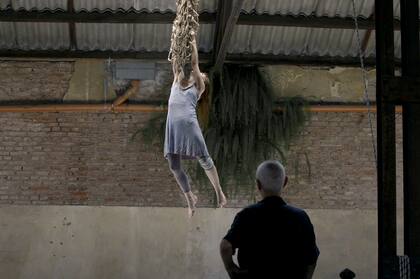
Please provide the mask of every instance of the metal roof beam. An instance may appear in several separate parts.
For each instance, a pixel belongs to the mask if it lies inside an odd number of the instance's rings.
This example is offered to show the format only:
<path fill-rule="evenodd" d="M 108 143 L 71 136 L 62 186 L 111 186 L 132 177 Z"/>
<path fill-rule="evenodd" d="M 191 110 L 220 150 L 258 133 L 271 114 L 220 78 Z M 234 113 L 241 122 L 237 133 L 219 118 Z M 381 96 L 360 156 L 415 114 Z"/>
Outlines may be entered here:
<path fill-rule="evenodd" d="M 77 49 L 77 42 L 76 31 L 75 22 L 68 22 L 69 29 L 70 43 L 70 49 Z M 74 0 L 67 0 L 67 10 L 74 13 Z"/>
<path fill-rule="evenodd" d="M 307 16 L 301 15 L 297 16 L 289 15 L 247 14 L 241 14 L 237 23 L 239 25 L 251 25 L 274 26 L 297 27 L 317 28 L 338 29 L 355 29 L 354 17 L 328 17 L 324 16 L 320 17 L 314 16 Z M 370 29 L 375 29 L 375 21 L 373 17 L 369 18 L 358 17 L 358 21 L 359 29 L 363 30 Z M 400 21 L 395 18 L 394 25 L 396 30 L 400 30 Z"/>
<path fill-rule="evenodd" d="M 175 18 L 175 13 L 171 12 L 162 13 L 158 12 L 114 11 L 116 12 L 107 11 L 103 12 L 95 11 L 85 11 L 73 12 L 57 10 L 58 11 L 16 11 L 10 10 L 0 10 L 0 22 L 60 22 L 91 23 L 142 23 L 171 24 Z M 241 13 L 236 24 L 241 25 L 279 26 L 317 28 L 350 29 L 354 29 L 354 21 L 352 17 L 329 17 L 305 16 L 254 14 L 249 14 Z M 359 28 L 363 30 L 375 29 L 375 22 L 373 18 L 367 18 L 358 17 Z M 202 12 L 199 19 L 201 23 L 215 23 L 217 17 L 216 13 L 212 13 Z M 400 21 L 395 18 L 394 25 L 396 30 L 400 30 Z"/>
<path fill-rule="evenodd" d="M 96 58 L 105 59 L 109 58 L 116 59 L 134 59 L 160 61 L 167 61 L 168 52 L 152 52 L 130 51 L 114 51 L 110 50 L 104 51 L 58 50 L 30 50 L 26 51 L 20 50 L 0 50 L 0 57 L 19 58 L 48 58 L 52 59 L 57 58 Z M 302 65 L 325 66 L 343 66 L 360 67 L 360 61 L 358 57 L 313 56 L 279 55 L 269 54 L 227 54 L 225 61 L 231 63 L 249 64 L 272 65 L 281 64 Z M 199 52 L 200 60 L 204 63 L 210 63 L 214 54 L 206 52 Z M 366 58 L 365 61 L 366 66 L 375 67 L 375 58 Z M 395 59 L 396 65 L 400 65 L 400 60 Z"/>
<path fill-rule="evenodd" d="M 227 19 L 226 24 L 223 30 L 223 36 L 219 47 L 215 50 L 216 58 L 214 68 L 216 72 L 220 71 L 222 67 L 226 57 L 228 49 L 234 29 L 239 17 L 244 0 L 235 0 L 235 1 L 230 11 L 226 11 L 228 15 L 229 15 Z"/>
<path fill-rule="evenodd" d="M 217 14 L 216 21 L 215 25 L 214 40 L 213 39 L 214 44 L 213 48 L 214 50 L 219 50 L 223 39 L 224 32 L 229 15 L 229 12 L 232 8 L 232 1 L 228 1 L 220 0 L 218 1 Z M 214 64 L 217 58 L 217 51 L 213 53 L 212 63 Z"/>
<path fill-rule="evenodd" d="M 262 54 L 227 54 L 226 62 L 232 63 L 249 64 L 274 65 L 280 64 L 288 65 L 292 65 L 325 66 L 341 66 L 360 67 L 360 59 L 357 57 L 350 57 L 328 56 L 310 56 L 288 55 Z M 365 58 L 365 65 L 369 67 L 374 67 L 376 64 L 375 58 Z M 397 64 L 400 62 L 396 60 Z"/>
<path fill-rule="evenodd" d="M 106 11 L 102 12 L 96 11 L 81 11 L 75 12 L 58 10 L 56 11 L 15 11 L 8 9 L 10 10 L 0 10 L 0 21 L 7 22 L 64 22 L 87 23 L 142 23 L 171 24 L 175 18 L 176 14 L 172 12 L 167 12 L 163 13 L 159 12 L 147 12 L 125 11 Z M 214 23 L 216 19 L 216 14 L 212 13 L 201 13 L 199 19 L 201 23 Z"/>

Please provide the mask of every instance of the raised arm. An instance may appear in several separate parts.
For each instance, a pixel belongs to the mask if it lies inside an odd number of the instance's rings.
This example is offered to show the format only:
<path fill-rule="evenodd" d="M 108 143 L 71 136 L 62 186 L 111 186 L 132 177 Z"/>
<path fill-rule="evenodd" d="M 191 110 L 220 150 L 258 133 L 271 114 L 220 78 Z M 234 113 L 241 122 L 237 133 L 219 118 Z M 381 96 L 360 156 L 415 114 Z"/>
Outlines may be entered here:
<path fill-rule="evenodd" d="M 178 78 L 179 72 L 175 65 L 176 65 L 175 61 L 172 61 L 172 67 L 174 79 L 174 82 L 177 82 Z"/>
<path fill-rule="evenodd" d="M 205 88 L 205 83 L 200 70 L 199 65 L 198 52 L 197 45 L 195 37 L 194 38 L 192 42 L 192 55 L 191 60 L 192 70 L 192 74 L 198 90 L 200 95 L 204 92 Z"/>

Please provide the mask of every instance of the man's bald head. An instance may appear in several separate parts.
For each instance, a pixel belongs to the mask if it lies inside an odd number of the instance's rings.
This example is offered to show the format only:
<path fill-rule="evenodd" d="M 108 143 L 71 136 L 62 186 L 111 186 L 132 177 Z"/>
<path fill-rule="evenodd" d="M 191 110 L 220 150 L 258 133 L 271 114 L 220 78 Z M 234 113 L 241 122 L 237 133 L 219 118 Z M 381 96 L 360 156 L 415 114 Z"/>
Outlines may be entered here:
<path fill-rule="evenodd" d="M 283 166 L 280 162 L 273 160 L 269 160 L 271 161 L 266 161 L 260 164 L 256 172 L 256 178 L 260 185 L 260 186 L 264 192 L 275 194 L 279 194 L 284 186 L 286 177 L 285 170 Z"/>

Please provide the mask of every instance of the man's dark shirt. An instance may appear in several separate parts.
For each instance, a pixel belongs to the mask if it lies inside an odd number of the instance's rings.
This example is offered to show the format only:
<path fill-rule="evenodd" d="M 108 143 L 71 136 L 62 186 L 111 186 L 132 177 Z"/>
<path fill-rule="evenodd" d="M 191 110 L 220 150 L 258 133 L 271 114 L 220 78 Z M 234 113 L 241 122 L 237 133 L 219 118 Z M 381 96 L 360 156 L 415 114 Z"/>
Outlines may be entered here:
<path fill-rule="evenodd" d="M 281 197 L 272 196 L 264 199 L 258 203 L 247 207 L 237 214 L 232 225 L 230 230 L 224 238 L 231 243 L 234 249 L 238 248 L 238 260 L 240 268 L 249 271 L 249 277 L 243 278 L 254 278 L 263 279 L 267 278 L 286 279 L 297 279 L 304 278 L 306 269 L 310 265 L 315 264 L 319 255 L 319 251 L 316 245 L 313 226 L 307 214 L 303 210 L 287 205 Z"/>

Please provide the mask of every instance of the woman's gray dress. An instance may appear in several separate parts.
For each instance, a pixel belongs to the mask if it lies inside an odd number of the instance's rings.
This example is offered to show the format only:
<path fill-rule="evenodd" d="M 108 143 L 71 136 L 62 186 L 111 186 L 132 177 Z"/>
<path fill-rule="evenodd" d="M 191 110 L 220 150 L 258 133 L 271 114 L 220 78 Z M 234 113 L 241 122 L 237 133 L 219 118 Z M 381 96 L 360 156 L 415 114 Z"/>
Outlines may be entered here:
<path fill-rule="evenodd" d="M 172 86 L 168 106 L 168 112 L 167 117 L 164 150 L 164 156 L 166 157 L 170 154 L 178 154 L 184 159 L 194 159 L 197 157 L 210 157 L 197 119 L 196 108 L 198 100 L 198 91 L 195 85 L 192 85 L 186 88 L 181 88 L 180 84 L 175 82 Z"/>

